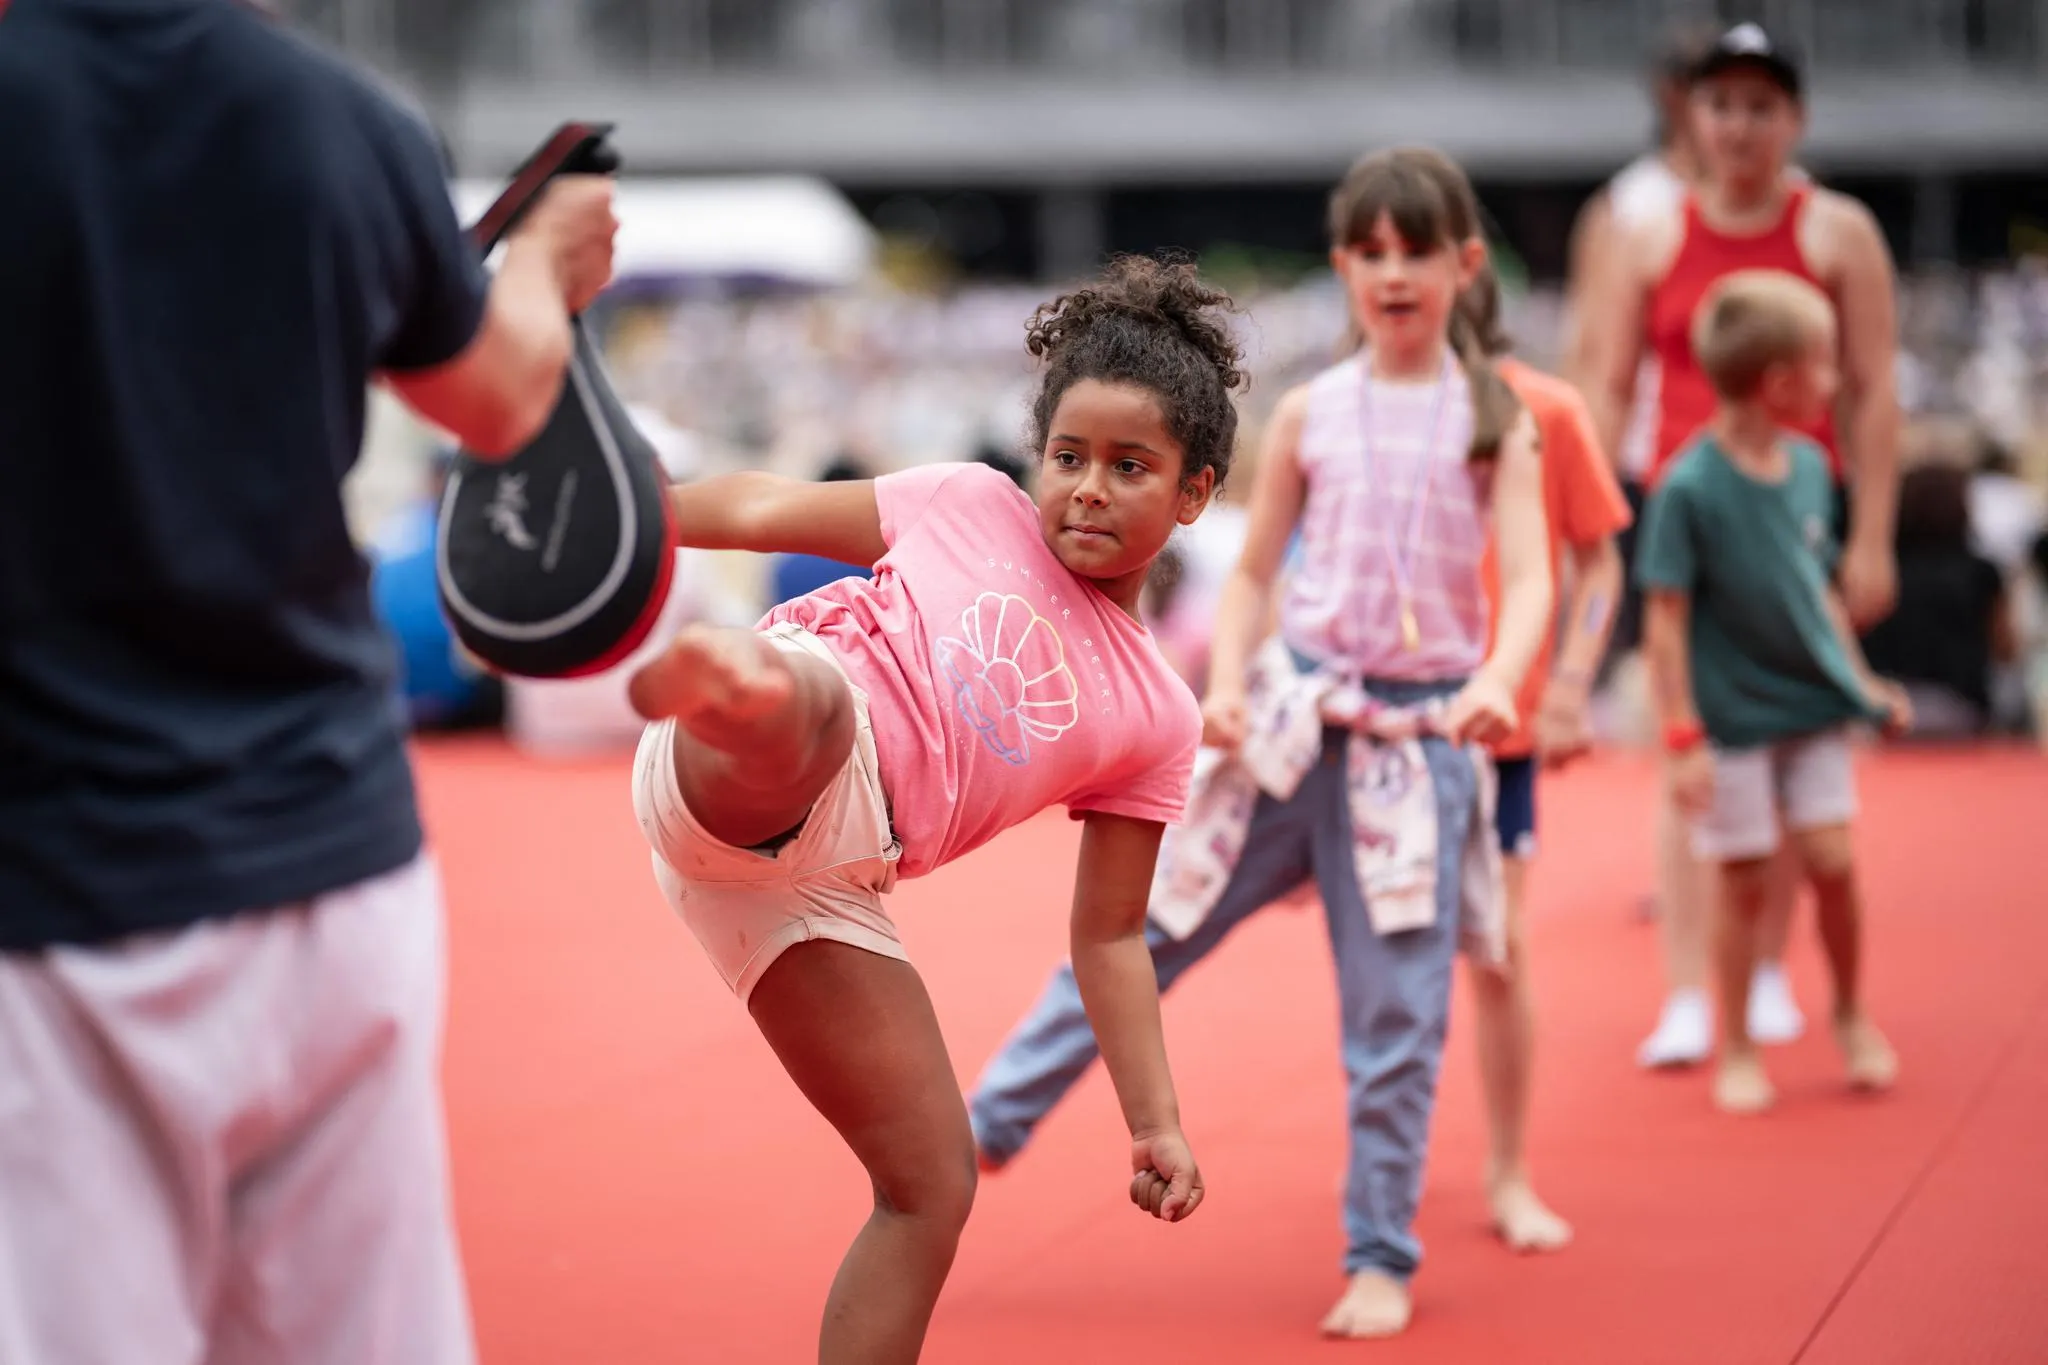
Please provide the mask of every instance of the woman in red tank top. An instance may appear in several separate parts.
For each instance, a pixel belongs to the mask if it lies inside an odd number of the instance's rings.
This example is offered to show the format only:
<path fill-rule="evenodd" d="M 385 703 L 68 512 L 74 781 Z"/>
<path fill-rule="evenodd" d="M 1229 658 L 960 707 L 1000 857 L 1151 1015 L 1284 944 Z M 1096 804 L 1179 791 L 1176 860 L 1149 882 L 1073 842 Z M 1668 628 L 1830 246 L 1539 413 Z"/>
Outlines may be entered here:
<path fill-rule="evenodd" d="M 1697 198 L 1689 195 L 1683 205 L 1680 245 L 1666 272 L 1650 292 L 1646 339 L 1660 365 L 1659 412 L 1651 474 L 1652 484 L 1672 459 L 1712 417 L 1716 405 L 1713 390 L 1691 349 L 1691 323 L 1696 310 L 1716 281 L 1739 271 L 1766 269 L 1786 272 L 1826 290 L 1824 283 L 1808 263 L 1799 240 L 1799 225 L 1812 197 L 1811 185 L 1797 182 L 1785 190 L 1781 214 L 1760 233 L 1736 235 L 1708 223 Z M 1802 430 L 1825 448 L 1838 483 L 1843 476 L 1831 413 Z"/>
<path fill-rule="evenodd" d="M 1897 480 L 1896 317 L 1894 276 L 1889 251 L 1872 215 L 1860 202 L 1815 185 L 1791 161 L 1805 125 L 1800 68 L 1758 25 L 1741 24 L 1721 36 L 1693 70 L 1690 107 L 1703 176 L 1690 196 L 1665 219 L 1634 224 L 1589 292 L 1585 348 L 1575 374 L 1607 449 L 1619 445 L 1641 358 L 1654 351 L 1662 369 L 1653 480 L 1713 413 L 1712 391 L 1690 350 L 1691 315 L 1716 280 L 1740 270 L 1776 268 L 1820 287 L 1836 307 L 1841 341 L 1842 396 L 1833 419 L 1808 430 L 1825 447 L 1836 476 L 1854 491 L 1840 574 L 1844 599 L 1860 628 L 1887 615 L 1896 589 L 1892 545 Z"/>

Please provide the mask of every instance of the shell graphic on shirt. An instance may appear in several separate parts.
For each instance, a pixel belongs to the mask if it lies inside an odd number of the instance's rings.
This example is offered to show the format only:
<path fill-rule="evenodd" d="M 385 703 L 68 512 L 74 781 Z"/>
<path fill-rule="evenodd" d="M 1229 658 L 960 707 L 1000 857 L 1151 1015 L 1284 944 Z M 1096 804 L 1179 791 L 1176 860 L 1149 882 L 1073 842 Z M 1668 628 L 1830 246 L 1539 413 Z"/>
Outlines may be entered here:
<path fill-rule="evenodd" d="M 939 637 L 935 647 L 936 659 L 952 686 L 958 711 L 991 750 L 1012 766 L 1029 763 L 1032 740 L 1055 741 L 1079 720 L 1077 681 L 1064 659 L 1064 647 L 1056 629 L 1020 597 L 984 591 L 960 617 L 960 635 Z"/>

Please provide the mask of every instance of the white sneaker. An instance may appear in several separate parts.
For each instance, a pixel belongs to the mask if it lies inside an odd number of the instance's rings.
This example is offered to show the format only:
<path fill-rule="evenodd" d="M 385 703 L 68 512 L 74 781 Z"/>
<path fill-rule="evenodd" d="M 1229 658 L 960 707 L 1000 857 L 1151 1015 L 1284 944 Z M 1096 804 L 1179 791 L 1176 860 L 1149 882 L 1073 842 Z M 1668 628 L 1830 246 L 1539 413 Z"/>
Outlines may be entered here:
<path fill-rule="evenodd" d="M 1655 1030 L 1640 1046 L 1637 1057 L 1638 1065 L 1648 1070 L 1692 1066 L 1704 1061 L 1711 1054 L 1713 1041 L 1713 1012 L 1704 991 L 1675 991 L 1666 1001 Z"/>
<path fill-rule="evenodd" d="M 1778 1045 L 1792 1042 L 1804 1034 L 1805 1019 L 1791 992 L 1788 980 L 1781 966 L 1765 963 L 1757 968 L 1752 978 L 1747 1013 L 1747 1031 L 1751 1040 L 1760 1045 Z"/>

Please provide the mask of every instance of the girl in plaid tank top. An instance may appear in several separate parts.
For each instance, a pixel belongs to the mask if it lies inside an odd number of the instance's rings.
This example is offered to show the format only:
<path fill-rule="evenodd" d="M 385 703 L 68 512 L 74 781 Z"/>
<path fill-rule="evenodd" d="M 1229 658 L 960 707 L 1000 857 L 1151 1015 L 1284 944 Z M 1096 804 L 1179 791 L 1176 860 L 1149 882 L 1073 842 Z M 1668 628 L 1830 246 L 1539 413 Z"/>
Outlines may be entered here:
<path fill-rule="evenodd" d="M 1332 262 L 1346 290 L 1360 351 L 1284 397 L 1270 426 L 1251 501 L 1246 552 L 1219 606 L 1205 719 L 1207 739 L 1222 747 L 1263 742 L 1245 733 L 1245 670 L 1289 540 L 1299 531 L 1300 554 L 1279 594 L 1279 632 L 1302 670 L 1340 674 L 1389 707 L 1438 709 L 1423 753 L 1434 790 L 1439 851 L 1465 848 L 1491 780 L 1483 748 L 1515 728 L 1515 695 L 1551 624 L 1552 593 L 1541 475 L 1533 422 L 1492 366 L 1459 300 L 1486 265 L 1476 200 L 1460 169 L 1436 152 L 1404 148 L 1361 160 L 1331 197 Z M 1421 1257 L 1412 1229 L 1447 1016 L 1457 899 L 1434 926 L 1389 934 L 1360 929 L 1370 919 L 1351 871 L 1358 758 L 1347 734 L 1326 733 L 1327 781 L 1306 780 L 1287 802 L 1263 798 L 1248 847 L 1218 912 L 1275 895 L 1264 847 L 1298 824 L 1303 852 L 1296 865 L 1319 884 L 1337 963 L 1350 1094 L 1351 1164 L 1344 1214 L 1348 1287 L 1323 1324 L 1331 1336 L 1379 1336 L 1401 1331 L 1412 1311 L 1408 1283 Z M 1501 584 L 1493 646 L 1482 564 L 1490 535 L 1497 547 Z M 1440 851 L 1440 881 L 1458 882 L 1463 872 Z"/>
<path fill-rule="evenodd" d="M 1269 426 L 1249 508 L 1247 546 L 1220 599 L 1204 715 L 1206 742 L 1248 771 L 1287 747 L 1274 733 L 1247 734 L 1247 671 L 1289 541 L 1299 529 L 1303 553 L 1280 602 L 1280 632 L 1301 674 L 1335 675 L 1387 708 L 1428 712 L 1430 736 L 1395 755 L 1342 725 L 1326 726 L 1307 770 L 1282 796 L 1263 788 L 1248 799 L 1227 880 L 1192 928 L 1168 929 L 1157 882 L 1147 940 L 1162 991 L 1257 911 L 1309 886 L 1321 893 L 1336 962 L 1349 1086 L 1350 1167 L 1344 1206 L 1346 1291 L 1323 1325 L 1330 1335 L 1386 1336 L 1405 1328 L 1420 1250 L 1413 1231 L 1460 932 L 1464 858 L 1474 839 L 1491 849 L 1494 831 L 1480 816 L 1491 773 L 1480 746 L 1513 729 L 1516 690 L 1549 626 L 1551 587 L 1534 426 L 1487 362 L 1455 303 L 1486 262 L 1475 200 L 1460 169 L 1435 152 L 1405 148 L 1361 160 L 1331 197 L 1332 256 L 1365 351 L 1284 396 Z M 968 1106 L 984 1170 L 1003 1167 L 1097 1053 L 1070 967 L 1063 969 L 982 1075 Z M 1375 925 L 1357 869 L 1379 831 L 1353 820 L 1354 800 L 1379 801 L 1434 829 L 1435 914 L 1428 924 Z M 1496 641 L 1489 655 L 1481 563 L 1489 531 L 1495 536 L 1502 585 Z M 1175 834 L 1212 847 L 1193 825 Z"/>

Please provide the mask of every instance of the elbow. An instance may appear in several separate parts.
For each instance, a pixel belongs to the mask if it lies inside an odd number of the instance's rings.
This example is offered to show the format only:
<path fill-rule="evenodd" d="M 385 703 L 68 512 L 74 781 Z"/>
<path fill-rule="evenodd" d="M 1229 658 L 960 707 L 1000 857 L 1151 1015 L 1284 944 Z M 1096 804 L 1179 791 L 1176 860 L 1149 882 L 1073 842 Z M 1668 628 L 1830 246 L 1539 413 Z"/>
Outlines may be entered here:
<path fill-rule="evenodd" d="M 536 344 L 528 366 L 503 399 L 499 417 L 499 435 L 508 454 L 524 448 L 538 438 L 550 422 L 563 397 L 573 357 L 573 337 L 567 328 L 552 329 Z"/>
<path fill-rule="evenodd" d="M 573 356 L 574 337 L 565 317 L 557 325 L 510 328 L 495 313 L 487 324 L 494 329 L 468 368 L 470 399 L 461 415 L 463 426 L 457 433 L 471 452 L 488 459 L 504 459 L 528 447 L 546 428 L 560 403 Z"/>
<path fill-rule="evenodd" d="M 560 400 L 565 374 L 558 373 L 553 381 L 528 384 L 516 391 L 503 393 L 487 409 L 476 414 L 467 432 L 463 433 L 465 448 L 478 457 L 488 460 L 507 459 L 530 446 L 548 425 Z"/>
<path fill-rule="evenodd" d="M 1595 545 L 1581 552 L 1576 567 L 1581 578 L 1610 595 L 1618 592 L 1624 586 L 1625 568 L 1619 548 L 1612 536 L 1602 539 Z"/>
<path fill-rule="evenodd" d="M 1652 597 L 1645 604 L 1642 624 L 1644 652 L 1653 658 L 1667 654 L 1678 641 L 1678 621 L 1670 605 Z"/>
<path fill-rule="evenodd" d="M 1147 905 L 1142 899 L 1134 903 L 1111 906 L 1097 905 L 1084 915 L 1076 916 L 1070 925 L 1070 947 L 1074 958 L 1077 962 L 1092 953 L 1118 944 L 1133 941 L 1143 942 L 1147 919 Z"/>

